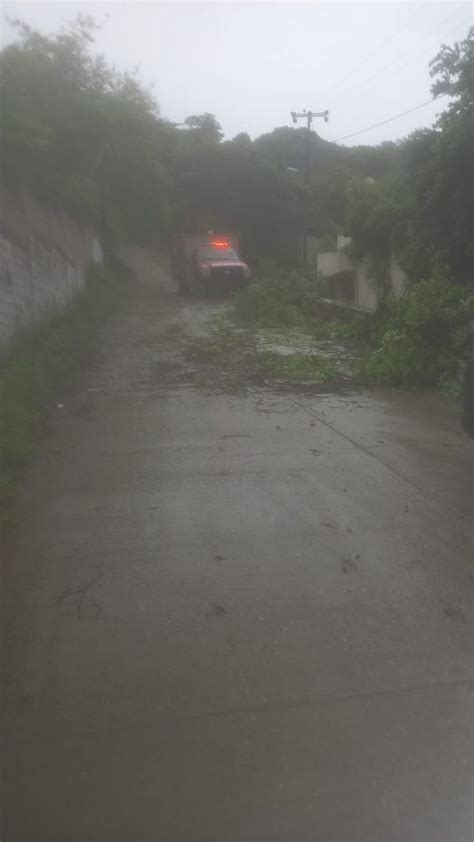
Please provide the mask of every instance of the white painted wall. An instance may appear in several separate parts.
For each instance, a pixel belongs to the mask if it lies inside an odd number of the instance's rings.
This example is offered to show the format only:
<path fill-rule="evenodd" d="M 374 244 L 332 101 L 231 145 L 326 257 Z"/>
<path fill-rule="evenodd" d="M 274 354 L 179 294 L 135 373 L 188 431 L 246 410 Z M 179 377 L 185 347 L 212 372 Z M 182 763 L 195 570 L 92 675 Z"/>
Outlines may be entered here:
<path fill-rule="evenodd" d="M 322 252 L 317 255 L 317 269 L 322 277 L 329 277 L 340 272 L 353 269 L 353 264 L 344 252 L 340 251 L 334 252 Z"/>
<path fill-rule="evenodd" d="M 376 283 L 370 268 L 369 261 L 364 261 L 355 268 L 355 302 L 356 306 L 366 309 L 370 311 L 375 311 L 377 307 L 377 300 Z"/>
<path fill-rule="evenodd" d="M 349 236 L 345 236 L 341 234 L 340 233 L 337 237 L 337 251 L 341 251 L 348 247 L 352 242 L 352 238 Z"/>
<path fill-rule="evenodd" d="M 391 255 L 390 262 L 390 272 L 391 286 L 393 293 L 397 296 L 402 293 L 407 277 L 406 273 L 398 263 L 393 255 Z"/>
<path fill-rule="evenodd" d="M 319 252 L 316 256 L 317 269 L 322 277 L 328 278 L 341 272 L 349 270 L 354 270 L 354 298 L 357 306 L 374 311 L 377 306 L 377 300 L 376 283 L 370 268 L 369 261 L 365 260 L 360 264 L 355 265 L 346 254 L 345 250 L 351 243 L 351 238 L 340 234 L 337 238 L 337 251 L 329 252 Z M 402 293 L 406 279 L 406 274 L 392 254 L 389 268 L 392 292 L 397 296 Z"/>

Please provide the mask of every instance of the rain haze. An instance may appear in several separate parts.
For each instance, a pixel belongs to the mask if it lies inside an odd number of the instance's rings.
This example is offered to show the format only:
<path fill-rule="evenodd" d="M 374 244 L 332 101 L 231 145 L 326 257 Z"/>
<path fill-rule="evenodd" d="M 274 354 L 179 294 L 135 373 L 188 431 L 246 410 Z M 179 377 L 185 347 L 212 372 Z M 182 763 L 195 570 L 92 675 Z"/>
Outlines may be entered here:
<path fill-rule="evenodd" d="M 4 3 L 4 17 L 20 17 L 43 32 L 53 32 L 80 13 L 91 15 L 100 25 L 95 48 L 122 70 L 136 69 L 141 80 L 152 87 L 164 118 L 181 123 L 189 114 L 215 113 L 228 139 L 243 131 L 254 137 L 291 122 L 290 110 L 330 110 L 329 123 L 314 126 L 326 140 L 341 140 L 348 145 L 374 144 L 403 137 L 418 127 L 432 125 L 441 103 L 431 102 L 429 63 L 444 42 L 450 44 L 465 37 L 472 19 L 470 3 L 220 3 Z M 14 38 L 14 31 L 5 19 L 3 33 L 3 44 Z"/>
<path fill-rule="evenodd" d="M 471 2 L 448 2 L 104 2 L 0 0 L 0 671 L 2 686 L 0 842 L 469 842 L 474 825 L 473 698 L 474 258 L 474 32 Z"/>

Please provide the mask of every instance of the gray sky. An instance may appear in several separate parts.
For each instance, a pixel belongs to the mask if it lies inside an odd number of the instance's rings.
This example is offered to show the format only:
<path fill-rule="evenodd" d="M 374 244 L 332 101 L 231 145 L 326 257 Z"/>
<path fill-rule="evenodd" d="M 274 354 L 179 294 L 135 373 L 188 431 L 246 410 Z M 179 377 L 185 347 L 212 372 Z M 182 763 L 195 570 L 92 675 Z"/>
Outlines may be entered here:
<path fill-rule="evenodd" d="M 154 3 L 140 2 L 3 2 L 3 16 L 20 17 L 45 32 L 54 30 L 81 11 L 104 23 L 95 47 L 120 69 L 139 68 L 139 77 L 152 86 L 163 115 L 178 123 L 192 113 L 214 112 L 229 138 L 244 130 L 254 137 L 279 125 L 291 125 L 290 110 L 330 110 L 330 122 L 315 124 L 316 131 L 329 140 L 335 140 L 416 106 L 431 97 L 428 63 L 444 41 L 450 44 L 465 37 L 473 18 L 470 2 L 356 2 L 254 3 L 232 2 L 209 3 L 193 2 Z M 345 141 L 346 145 L 394 140 L 423 125 L 430 125 L 446 100 L 427 106 L 393 122 Z M 2 42 L 7 43 L 13 36 L 11 27 L 3 21 Z"/>

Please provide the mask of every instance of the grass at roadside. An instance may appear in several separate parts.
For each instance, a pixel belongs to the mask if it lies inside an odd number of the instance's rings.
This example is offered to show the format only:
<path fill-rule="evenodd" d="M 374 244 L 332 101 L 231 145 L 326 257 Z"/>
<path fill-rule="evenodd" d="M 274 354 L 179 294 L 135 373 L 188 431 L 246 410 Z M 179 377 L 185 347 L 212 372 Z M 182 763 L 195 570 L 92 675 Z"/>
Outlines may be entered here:
<path fill-rule="evenodd" d="M 39 442 L 48 404 L 65 377 L 69 375 L 91 349 L 99 326 L 123 296 L 126 288 L 126 274 L 123 268 L 106 269 L 102 267 L 93 267 L 90 271 L 87 285 L 67 314 L 55 320 L 20 344 L 10 355 L 0 362 L 0 525 L 7 521 L 21 472 L 33 455 Z"/>

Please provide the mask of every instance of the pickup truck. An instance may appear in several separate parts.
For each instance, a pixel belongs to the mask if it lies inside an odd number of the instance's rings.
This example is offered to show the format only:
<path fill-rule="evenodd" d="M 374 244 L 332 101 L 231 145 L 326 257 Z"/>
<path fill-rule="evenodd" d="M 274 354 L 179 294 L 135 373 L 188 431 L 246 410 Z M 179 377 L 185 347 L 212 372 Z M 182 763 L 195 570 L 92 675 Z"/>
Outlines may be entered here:
<path fill-rule="evenodd" d="M 220 295 L 243 287 L 249 280 L 251 275 L 249 267 L 239 256 L 240 238 L 235 234 L 215 234 L 209 231 L 207 235 L 184 235 L 175 241 L 172 258 L 173 275 L 177 278 L 181 292 L 202 295 L 211 294 Z"/>

